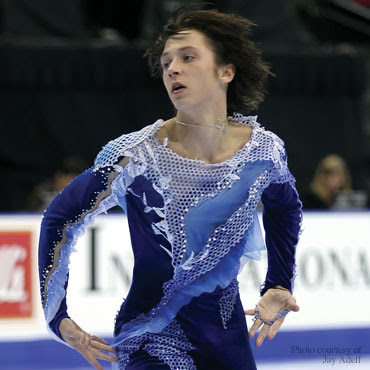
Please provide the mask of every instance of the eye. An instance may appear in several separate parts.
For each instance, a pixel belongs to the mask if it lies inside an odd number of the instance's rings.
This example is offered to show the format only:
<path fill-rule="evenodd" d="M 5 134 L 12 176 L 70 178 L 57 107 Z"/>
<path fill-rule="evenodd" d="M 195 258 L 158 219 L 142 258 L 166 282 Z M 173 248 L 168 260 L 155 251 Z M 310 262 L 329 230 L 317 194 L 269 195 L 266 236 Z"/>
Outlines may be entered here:
<path fill-rule="evenodd" d="M 190 61 L 194 59 L 194 56 L 186 55 L 188 56 L 184 56 L 184 61 Z"/>
<path fill-rule="evenodd" d="M 161 61 L 162 70 L 163 69 L 168 69 L 169 65 L 171 64 L 171 60 L 170 60 L 167 58 Z"/>

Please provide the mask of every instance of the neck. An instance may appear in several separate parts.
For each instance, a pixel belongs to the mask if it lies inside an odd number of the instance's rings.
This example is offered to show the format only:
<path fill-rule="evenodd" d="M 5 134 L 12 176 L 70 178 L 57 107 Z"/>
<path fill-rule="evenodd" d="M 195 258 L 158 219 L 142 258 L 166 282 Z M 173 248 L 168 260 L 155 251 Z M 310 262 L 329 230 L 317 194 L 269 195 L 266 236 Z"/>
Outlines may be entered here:
<path fill-rule="evenodd" d="M 202 101 L 197 104 L 195 104 L 184 109 L 179 109 L 177 113 L 177 118 L 181 121 L 192 123 L 207 124 L 212 124 L 219 119 L 223 120 L 227 114 L 227 106 L 226 95 L 218 96 L 218 95 L 213 97 L 210 101 Z"/>
<path fill-rule="evenodd" d="M 190 125 L 187 127 L 195 127 L 191 125 L 200 126 L 211 126 L 219 122 L 226 122 L 227 120 L 227 116 L 226 109 L 225 111 L 215 112 L 210 112 L 203 114 L 188 114 L 181 112 L 177 112 L 176 117 L 178 121 L 183 122 Z"/>
<path fill-rule="evenodd" d="M 184 125 L 174 122 L 177 140 L 187 152 L 194 153 L 198 153 L 201 157 L 210 159 L 217 153 L 219 153 L 224 150 L 225 143 L 228 136 L 227 131 L 228 126 L 226 109 L 222 112 L 213 112 L 197 116 L 185 114 L 179 111 L 176 116 L 178 121 L 185 123 Z M 224 129 L 214 127 L 214 125 L 219 122 L 223 124 Z"/>
<path fill-rule="evenodd" d="M 179 111 L 175 118 L 177 128 L 176 129 L 179 135 L 179 138 L 186 140 L 188 139 L 194 142 L 199 140 L 203 145 L 209 141 L 215 144 L 219 137 L 227 132 L 227 115 L 226 111 L 213 111 L 204 113 L 197 116 L 194 114 L 189 115 Z"/>
<path fill-rule="evenodd" d="M 217 119 L 217 120 L 214 124 L 210 125 L 196 123 L 192 123 L 179 121 L 177 117 L 175 117 L 175 122 L 180 125 L 183 126 L 202 128 L 208 128 L 220 130 L 221 132 L 225 134 L 227 131 L 226 122 L 227 124 L 227 118 L 223 119 L 225 120 Z"/>
<path fill-rule="evenodd" d="M 220 93 L 215 92 L 211 97 L 201 101 L 196 104 L 187 107 L 183 109 L 179 108 L 179 109 L 176 115 L 177 119 L 180 121 L 188 123 L 193 123 L 201 125 L 211 125 L 215 123 L 219 119 L 223 122 L 227 116 L 227 98 L 226 93 Z"/>

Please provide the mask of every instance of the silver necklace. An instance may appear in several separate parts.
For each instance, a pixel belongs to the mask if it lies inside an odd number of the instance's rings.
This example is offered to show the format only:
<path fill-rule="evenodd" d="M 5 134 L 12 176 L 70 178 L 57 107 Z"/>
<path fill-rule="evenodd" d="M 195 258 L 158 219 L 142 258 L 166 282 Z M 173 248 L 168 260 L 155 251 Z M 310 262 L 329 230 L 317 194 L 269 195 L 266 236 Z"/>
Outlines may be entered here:
<path fill-rule="evenodd" d="M 221 122 L 221 119 L 218 119 L 216 123 L 212 125 L 201 124 L 193 123 L 188 123 L 180 121 L 175 116 L 175 122 L 181 125 L 186 126 L 190 126 L 207 127 L 214 128 L 220 130 L 221 132 L 225 134 L 227 132 L 227 128 L 225 126 L 226 121 L 227 123 L 227 118 L 226 116 L 225 120 Z"/>

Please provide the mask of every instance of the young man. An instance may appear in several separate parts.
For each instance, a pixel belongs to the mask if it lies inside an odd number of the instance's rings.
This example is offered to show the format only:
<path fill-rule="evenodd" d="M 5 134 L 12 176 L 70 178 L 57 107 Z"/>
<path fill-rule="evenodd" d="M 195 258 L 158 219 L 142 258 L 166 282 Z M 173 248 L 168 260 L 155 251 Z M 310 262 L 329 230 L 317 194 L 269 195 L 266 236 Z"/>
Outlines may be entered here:
<path fill-rule="evenodd" d="M 178 12 L 168 23 L 152 48 L 146 52 L 153 75 L 160 75 L 176 111 L 176 116 L 166 121 L 161 119 L 137 132 L 126 135 L 108 143 L 99 154 L 93 167 L 74 180 L 51 205 L 45 215 L 41 231 L 40 250 L 40 267 L 45 314 L 48 324 L 57 337 L 76 349 L 97 369 L 102 369 L 97 358 L 115 362 L 119 369 L 164 369 L 231 370 L 256 369 L 249 343 L 245 314 L 254 315 L 255 322 L 249 332 L 251 338 L 261 326 L 256 342 L 260 346 L 266 337 L 273 339 L 288 312 L 300 309 L 292 296 L 295 260 L 295 251 L 301 222 L 301 203 L 294 185 L 294 179 L 288 169 L 283 142 L 274 134 L 261 128 L 254 117 L 242 116 L 262 102 L 264 82 L 269 71 L 249 37 L 251 23 L 244 18 L 209 10 Z M 117 204 L 124 208 L 128 218 L 135 261 L 134 275 L 130 291 L 116 318 L 115 339 L 112 347 L 99 338 L 86 333 L 68 316 L 65 300 L 69 255 L 78 235 L 97 214 Z M 255 208 L 261 198 L 264 205 L 264 220 L 269 267 L 260 300 L 255 308 L 244 311 L 239 297 L 237 275 L 248 259 L 259 259 L 264 246 Z M 116 357 L 102 351 L 117 353 Z"/>

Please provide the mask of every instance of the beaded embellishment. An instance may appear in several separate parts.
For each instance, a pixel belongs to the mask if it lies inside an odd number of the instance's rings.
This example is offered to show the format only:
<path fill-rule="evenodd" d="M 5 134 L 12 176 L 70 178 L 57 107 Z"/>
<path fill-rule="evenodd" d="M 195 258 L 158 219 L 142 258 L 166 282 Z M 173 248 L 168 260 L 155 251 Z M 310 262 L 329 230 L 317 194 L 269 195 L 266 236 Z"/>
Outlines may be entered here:
<path fill-rule="evenodd" d="M 220 311 L 221 318 L 224 329 L 227 329 L 227 323 L 230 319 L 231 318 L 234 307 L 236 301 L 236 297 L 239 291 L 239 284 L 238 282 L 235 278 L 230 285 L 223 292 L 223 294 L 219 301 Z"/>
<path fill-rule="evenodd" d="M 189 341 L 185 335 L 180 325 L 176 320 L 172 320 L 170 324 L 160 333 L 154 334 L 150 333 L 146 333 L 140 336 L 134 337 L 122 342 L 117 346 L 118 362 L 118 368 L 121 370 L 125 369 L 130 359 L 130 355 L 134 352 L 142 349 L 148 353 L 149 355 L 157 357 L 170 367 L 171 370 L 197 370 L 191 357 L 187 352 L 194 349 L 193 345 Z"/>

